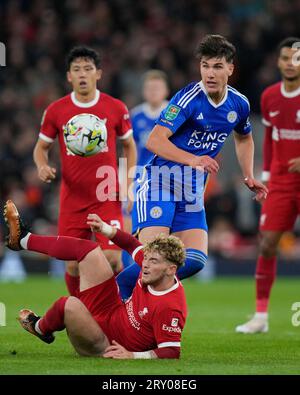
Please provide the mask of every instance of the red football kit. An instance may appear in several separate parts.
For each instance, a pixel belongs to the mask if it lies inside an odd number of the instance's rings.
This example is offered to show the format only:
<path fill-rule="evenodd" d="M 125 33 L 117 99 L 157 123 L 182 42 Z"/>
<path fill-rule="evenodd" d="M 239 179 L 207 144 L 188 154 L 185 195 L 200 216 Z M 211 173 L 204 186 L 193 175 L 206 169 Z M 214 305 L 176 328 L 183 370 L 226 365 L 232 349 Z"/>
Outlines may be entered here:
<path fill-rule="evenodd" d="M 187 313 L 186 299 L 183 287 L 180 281 L 175 277 L 174 285 L 166 291 L 155 291 L 149 286 L 143 285 L 139 278 L 131 296 L 125 303 L 121 301 L 116 281 L 113 277 L 103 283 L 79 293 L 79 297 L 91 313 L 110 341 L 115 340 L 130 351 L 141 351 L 154 350 L 160 358 L 179 358 L 180 352 L 182 331 L 185 324 Z M 117 231 L 116 236 L 112 239 L 119 247 L 124 248 L 131 254 L 136 263 L 141 266 L 144 258 L 143 247 L 137 239 L 121 231 Z"/>
<path fill-rule="evenodd" d="M 263 92 L 261 100 L 261 107 L 263 118 L 263 122 L 266 127 L 264 143 L 264 153 L 263 180 L 269 180 L 268 186 L 269 193 L 263 205 L 260 220 L 260 230 L 285 231 L 292 229 L 296 220 L 297 216 L 300 212 L 300 173 L 292 173 L 287 170 L 292 165 L 287 162 L 294 158 L 300 157 L 300 88 L 291 92 L 286 92 L 283 83 L 279 82 L 269 87 Z"/>
<path fill-rule="evenodd" d="M 126 139 L 131 135 L 132 131 L 128 110 L 123 102 L 97 90 L 95 99 L 88 103 L 84 103 L 77 101 L 74 92 L 50 104 L 43 116 L 39 137 L 46 142 L 53 142 L 56 137 L 59 139 L 62 177 L 60 195 L 60 208 L 58 230 L 60 235 L 71 236 L 90 239 L 92 234 L 86 223 L 87 213 L 96 213 L 105 221 L 117 227 L 122 227 L 122 216 L 121 203 L 119 199 L 119 188 L 116 145 L 117 138 Z M 102 152 L 92 156 L 86 157 L 75 155 L 67 149 L 64 139 L 64 128 L 72 118 L 83 127 L 86 118 L 82 114 L 88 114 L 101 122 L 104 132 L 105 139 Z M 103 249 L 114 249 L 119 248 L 101 235 L 97 233 L 97 239 Z M 109 196 L 108 200 L 103 201 L 104 196 Z"/>

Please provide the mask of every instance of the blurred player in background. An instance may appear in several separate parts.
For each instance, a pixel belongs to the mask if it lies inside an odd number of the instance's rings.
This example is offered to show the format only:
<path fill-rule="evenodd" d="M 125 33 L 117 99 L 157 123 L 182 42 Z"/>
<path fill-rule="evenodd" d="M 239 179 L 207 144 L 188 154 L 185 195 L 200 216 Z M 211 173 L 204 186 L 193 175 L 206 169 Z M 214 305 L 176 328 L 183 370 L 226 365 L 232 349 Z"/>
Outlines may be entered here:
<path fill-rule="evenodd" d="M 147 164 L 144 172 L 137 181 L 136 196 L 133 211 L 133 232 L 139 233 L 139 239 L 143 244 L 153 239 L 158 233 L 173 234 L 182 240 L 186 249 L 186 264 L 178 270 L 178 278 L 184 279 L 198 272 L 204 267 L 207 260 L 207 228 L 203 197 L 204 189 L 209 173 L 217 173 L 219 166 L 214 158 L 221 149 L 227 137 L 234 131 L 235 148 L 246 186 L 254 191 L 258 200 L 266 196 L 267 188 L 253 177 L 253 168 L 254 146 L 249 118 L 250 108 L 247 98 L 226 83 L 234 70 L 233 60 L 235 55 L 235 47 L 223 37 L 218 35 L 206 35 L 196 50 L 202 81 L 191 83 L 173 96 L 168 106 L 162 111 L 148 140 L 146 147 L 155 154 Z M 131 276 L 138 276 L 133 267 L 129 267 L 119 275 L 122 280 L 122 285 L 130 283 Z M 154 168 L 167 175 L 173 172 L 175 166 L 177 173 L 164 180 L 163 174 L 153 175 Z M 198 167 L 203 171 L 197 171 Z M 168 198 L 164 199 L 164 193 Z"/>
<path fill-rule="evenodd" d="M 138 166 L 143 166 L 152 158 L 153 154 L 146 147 L 146 143 L 151 132 L 155 125 L 155 122 L 159 116 L 162 110 L 166 107 L 168 103 L 166 99 L 169 93 L 167 78 L 166 74 L 162 71 L 158 70 L 150 70 L 145 73 L 143 83 L 143 96 L 146 101 L 133 108 L 130 112 L 133 131 L 133 136 L 136 143 L 138 156 L 137 163 Z"/>
<path fill-rule="evenodd" d="M 256 313 L 250 321 L 236 327 L 236 332 L 247 333 L 268 332 L 268 307 L 271 289 L 275 279 L 276 273 L 278 244 L 284 232 L 292 230 L 300 210 L 300 52 L 300 38 L 289 37 L 280 43 L 278 49 L 279 53 L 278 66 L 283 80 L 269 87 L 263 92 L 261 99 L 261 110 L 265 127 L 265 134 L 263 152 L 263 168 L 262 179 L 268 187 L 269 193 L 262 207 L 260 222 L 260 232 L 261 236 L 259 250 L 260 251 L 256 266 Z"/>
<path fill-rule="evenodd" d="M 119 185 L 117 171 L 116 140 L 121 139 L 124 157 L 127 159 L 128 169 L 136 165 L 136 149 L 132 134 L 132 129 L 128 111 L 124 103 L 98 90 L 97 83 L 101 78 L 100 58 L 97 52 L 87 47 L 74 47 L 67 56 L 67 79 L 73 89 L 72 93 L 50 104 L 44 113 L 38 140 L 34 150 L 34 160 L 37 167 L 39 178 L 49 184 L 56 176 L 56 169 L 49 164 L 48 153 L 56 137 L 59 139 L 62 168 L 62 174 L 60 198 L 60 208 L 58 226 L 59 235 L 70 236 L 88 239 L 92 238 L 92 232 L 86 224 L 87 214 L 92 211 L 98 214 L 105 220 L 118 227 L 122 228 L 122 218 L 121 203 L 119 199 Z M 64 140 L 64 129 L 70 120 L 75 118 L 85 127 L 81 114 L 90 114 L 93 118 L 100 119 L 105 125 L 107 133 L 106 149 L 94 156 L 84 157 L 72 154 L 66 147 Z M 122 269 L 121 250 L 101 235 L 97 234 L 97 239 L 115 273 Z M 76 295 L 79 288 L 78 263 L 72 262 L 66 262 L 66 284 L 71 295 Z M 103 194 L 100 184 L 102 181 L 115 184 L 114 194 L 104 201 L 100 201 Z M 109 166 L 109 174 L 105 171 Z"/>
<path fill-rule="evenodd" d="M 117 285 L 111 267 L 97 244 L 93 241 L 61 236 L 41 236 L 29 233 L 24 226 L 13 201 L 7 201 L 5 208 L 4 215 L 9 231 L 7 246 L 15 251 L 25 249 L 42 253 L 64 260 L 77 260 L 80 273 L 80 291 L 76 297 L 62 297 L 57 300 L 42 318 L 26 309 L 20 311 L 19 320 L 23 328 L 47 343 L 52 343 L 54 339 L 53 332 L 66 329 L 70 341 L 78 354 L 86 356 L 102 356 L 107 358 L 128 359 L 179 358 L 181 347 L 181 336 L 187 315 L 186 300 L 183 287 L 175 275 L 177 270 L 184 262 L 184 250 L 182 242 L 177 237 L 160 235 L 143 247 L 136 238 L 104 222 L 95 214 L 89 214 L 86 219 L 86 223 L 93 232 L 101 232 L 102 236 L 110 239 L 121 248 L 125 248 L 142 268 L 142 273 L 134 289 L 132 297 L 125 304 L 121 300 Z"/>

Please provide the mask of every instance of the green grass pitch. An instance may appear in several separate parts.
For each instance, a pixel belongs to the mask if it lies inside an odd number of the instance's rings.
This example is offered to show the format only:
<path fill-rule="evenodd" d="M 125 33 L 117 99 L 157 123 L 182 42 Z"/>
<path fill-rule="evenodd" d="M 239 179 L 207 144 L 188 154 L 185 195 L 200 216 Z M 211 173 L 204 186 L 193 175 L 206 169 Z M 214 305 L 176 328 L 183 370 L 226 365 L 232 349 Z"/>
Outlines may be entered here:
<path fill-rule="evenodd" d="M 46 277 L 31 276 L 26 282 L 19 284 L 10 284 L 0 283 L 0 302 L 5 303 L 7 311 L 7 327 L 0 327 L 0 374 L 50 374 L 143 375 L 170 374 L 174 375 L 229 374 L 300 374 L 300 346 L 299 348 L 300 327 L 293 327 L 291 320 L 293 312 L 290 308 L 294 302 L 300 301 L 299 278 L 278 278 L 273 291 L 270 309 L 270 330 L 268 334 L 246 335 L 233 333 L 235 326 L 245 321 L 253 310 L 254 302 L 254 283 L 252 278 L 222 278 L 209 283 L 204 283 L 194 279 L 184 281 L 189 311 L 189 315 L 182 339 L 182 355 L 180 360 L 130 360 L 122 361 L 80 357 L 75 354 L 64 332 L 57 333 L 55 343 L 48 345 L 24 331 L 16 320 L 17 313 L 22 308 L 30 308 L 40 315 L 60 296 L 66 293 L 63 280 L 52 280 Z"/>

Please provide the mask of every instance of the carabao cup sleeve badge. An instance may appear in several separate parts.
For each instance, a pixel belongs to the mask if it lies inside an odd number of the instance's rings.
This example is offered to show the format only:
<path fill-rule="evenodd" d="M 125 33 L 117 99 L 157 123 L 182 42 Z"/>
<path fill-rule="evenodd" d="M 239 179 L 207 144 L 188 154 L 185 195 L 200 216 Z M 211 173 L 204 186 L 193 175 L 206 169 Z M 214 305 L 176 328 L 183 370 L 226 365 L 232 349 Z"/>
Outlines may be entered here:
<path fill-rule="evenodd" d="M 181 108 L 175 105 L 169 105 L 166 110 L 165 117 L 168 120 L 172 120 L 176 119 L 181 109 Z"/>

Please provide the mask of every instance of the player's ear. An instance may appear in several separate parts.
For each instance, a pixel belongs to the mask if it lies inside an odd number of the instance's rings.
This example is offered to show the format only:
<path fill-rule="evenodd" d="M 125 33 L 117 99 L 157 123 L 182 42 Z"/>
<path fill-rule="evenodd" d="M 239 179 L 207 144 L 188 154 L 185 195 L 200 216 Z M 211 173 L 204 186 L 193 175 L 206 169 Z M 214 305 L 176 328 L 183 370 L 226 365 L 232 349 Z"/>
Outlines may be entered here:
<path fill-rule="evenodd" d="M 230 77 L 233 73 L 234 69 L 234 64 L 233 63 L 229 63 L 228 66 L 229 75 Z"/>
<path fill-rule="evenodd" d="M 101 79 L 102 77 L 102 69 L 97 69 L 96 73 L 96 77 L 97 81 Z"/>
<path fill-rule="evenodd" d="M 68 70 L 67 72 L 67 80 L 70 84 L 72 81 L 71 74 Z"/>

